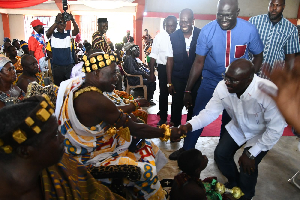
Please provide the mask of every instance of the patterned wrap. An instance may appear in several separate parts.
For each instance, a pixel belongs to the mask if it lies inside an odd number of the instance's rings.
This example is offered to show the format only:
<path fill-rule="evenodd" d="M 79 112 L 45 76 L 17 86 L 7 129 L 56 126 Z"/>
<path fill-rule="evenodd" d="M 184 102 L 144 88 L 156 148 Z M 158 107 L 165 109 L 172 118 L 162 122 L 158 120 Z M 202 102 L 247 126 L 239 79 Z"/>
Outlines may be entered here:
<path fill-rule="evenodd" d="M 124 181 L 124 185 L 130 187 L 134 187 L 135 195 L 140 198 L 151 199 L 164 199 L 165 194 L 160 185 L 157 175 L 155 160 L 157 155 L 159 155 L 159 150 L 151 141 L 146 141 L 139 150 L 134 153 L 129 152 L 128 148 L 131 142 L 127 142 L 116 133 L 112 134 L 109 130 L 112 126 L 104 122 L 92 127 L 86 127 L 80 123 L 76 116 L 73 106 L 73 94 L 84 82 L 82 78 L 76 78 L 66 81 L 61 86 L 58 93 L 58 97 L 56 115 L 60 110 L 58 118 L 60 124 L 59 128 L 65 137 L 64 143 L 66 152 L 72 155 L 78 161 L 82 163 L 86 166 L 92 167 L 114 165 L 123 165 L 125 164 L 139 166 L 142 172 L 141 180 L 134 182 Z M 111 180 L 105 179 L 100 179 L 101 182 L 109 184 Z M 60 106 L 62 97 L 64 100 L 60 109 Z"/>
<path fill-rule="evenodd" d="M 70 155 L 64 154 L 62 160 L 57 164 L 47 168 L 42 171 L 42 186 L 44 190 L 44 194 L 45 200 L 56 200 L 60 199 L 71 200 L 87 200 L 91 199 L 104 200 L 113 200 L 124 199 L 117 195 L 112 193 L 107 187 L 98 183 L 87 170 L 85 166 L 79 163 L 73 158 Z"/>
<path fill-rule="evenodd" d="M 96 31 L 92 36 L 92 49 L 98 49 L 103 51 L 104 52 L 109 54 L 112 53 L 110 46 L 108 44 L 104 35 L 101 35 L 99 31 Z"/>

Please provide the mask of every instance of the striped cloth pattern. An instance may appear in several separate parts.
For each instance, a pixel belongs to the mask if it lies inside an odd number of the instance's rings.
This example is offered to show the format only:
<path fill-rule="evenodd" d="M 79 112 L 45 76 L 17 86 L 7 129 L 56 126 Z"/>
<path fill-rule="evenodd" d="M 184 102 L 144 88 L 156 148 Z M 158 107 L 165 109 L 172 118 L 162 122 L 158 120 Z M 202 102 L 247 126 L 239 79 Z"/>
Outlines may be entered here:
<path fill-rule="evenodd" d="M 273 25 L 269 18 L 268 14 L 264 14 L 249 18 L 249 22 L 255 25 L 258 30 L 259 34 L 264 46 L 263 59 L 264 57 L 263 63 L 268 63 L 272 68 L 275 61 L 283 61 L 285 58 L 285 54 L 292 54 L 300 52 L 300 48 L 298 32 L 297 27 L 290 22 L 285 18 L 283 17 L 277 24 Z M 264 78 L 266 77 L 261 77 Z"/>

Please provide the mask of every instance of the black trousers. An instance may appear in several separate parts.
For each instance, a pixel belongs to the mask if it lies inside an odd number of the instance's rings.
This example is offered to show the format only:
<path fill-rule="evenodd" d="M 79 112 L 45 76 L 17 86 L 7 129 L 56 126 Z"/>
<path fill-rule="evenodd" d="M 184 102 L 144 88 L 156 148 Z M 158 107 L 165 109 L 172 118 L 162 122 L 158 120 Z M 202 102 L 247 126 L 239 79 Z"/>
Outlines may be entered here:
<path fill-rule="evenodd" d="M 160 116 L 161 120 L 167 120 L 168 104 L 168 98 L 169 92 L 168 94 L 167 80 L 166 65 L 158 64 L 158 71 L 159 87 L 160 91 L 159 98 L 159 104 Z"/>
<path fill-rule="evenodd" d="M 172 95 L 171 117 L 171 122 L 173 122 L 175 127 L 181 125 L 182 111 L 184 105 L 183 103 L 184 93 L 186 86 L 187 83 L 187 79 L 182 79 L 172 76 L 172 83 L 175 89 L 175 91 L 176 93 Z M 191 95 L 192 95 L 192 106 L 188 108 L 187 119 L 188 120 L 190 120 L 192 118 L 193 114 L 193 107 L 194 109 L 195 102 L 197 95 L 197 91 L 201 83 L 202 76 L 201 78 L 201 75 L 193 87 Z"/>
<path fill-rule="evenodd" d="M 72 69 L 74 65 L 72 64 L 64 66 L 62 66 L 53 64 L 51 65 L 52 69 L 54 84 L 58 86 L 60 86 L 60 83 L 65 80 L 70 79 L 70 74 L 71 76 Z"/>

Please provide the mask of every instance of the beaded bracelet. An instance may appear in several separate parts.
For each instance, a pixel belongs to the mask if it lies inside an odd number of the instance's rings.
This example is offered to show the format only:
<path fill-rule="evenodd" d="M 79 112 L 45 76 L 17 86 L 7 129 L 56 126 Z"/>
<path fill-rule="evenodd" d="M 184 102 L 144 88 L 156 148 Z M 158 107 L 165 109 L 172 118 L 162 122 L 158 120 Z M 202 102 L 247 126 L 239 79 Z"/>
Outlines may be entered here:
<path fill-rule="evenodd" d="M 118 118 L 114 124 L 113 125 L 113 126 L 117 126 L 117 123 L 122 119 L 123 115 L 124 114 L 122 109 L 118 109 L 120 110 L 120 114 Z"/>
<path fill-rule="evenodd" d="M 158 128 L 160 128 L 164 129 L 165 133 L 164 131 L 164 137 L 162 138 L 161 136 L 160 140 L 166 142 L 170 139 L 171 135 L 171 128 L 170 130 L 169 125 L 163 124 Z"/>
<path fill-rule="evenodd" d="M 140 107 L 140 103 L 139 105 L 138 101 L 134 100 L 130 100 L 130 103 L 133 103 L 135 107 L 135 110 L 138 110 Z"/>

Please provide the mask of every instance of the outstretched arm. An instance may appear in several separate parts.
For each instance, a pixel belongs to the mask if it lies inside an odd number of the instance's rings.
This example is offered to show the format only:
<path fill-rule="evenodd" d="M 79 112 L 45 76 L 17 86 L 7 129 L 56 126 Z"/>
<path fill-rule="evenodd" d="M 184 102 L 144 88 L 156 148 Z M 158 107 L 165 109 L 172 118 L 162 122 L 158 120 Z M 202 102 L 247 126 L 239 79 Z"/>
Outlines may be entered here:
<path fill-rule="evenodd" d="M 263 52 L 262 52 L 259 54 L 253 55 L 254 58 L 253 58 L 252 62 L 255 68 L 255 73 L 258 73 L 260 71 L 263 59 Z"/>

